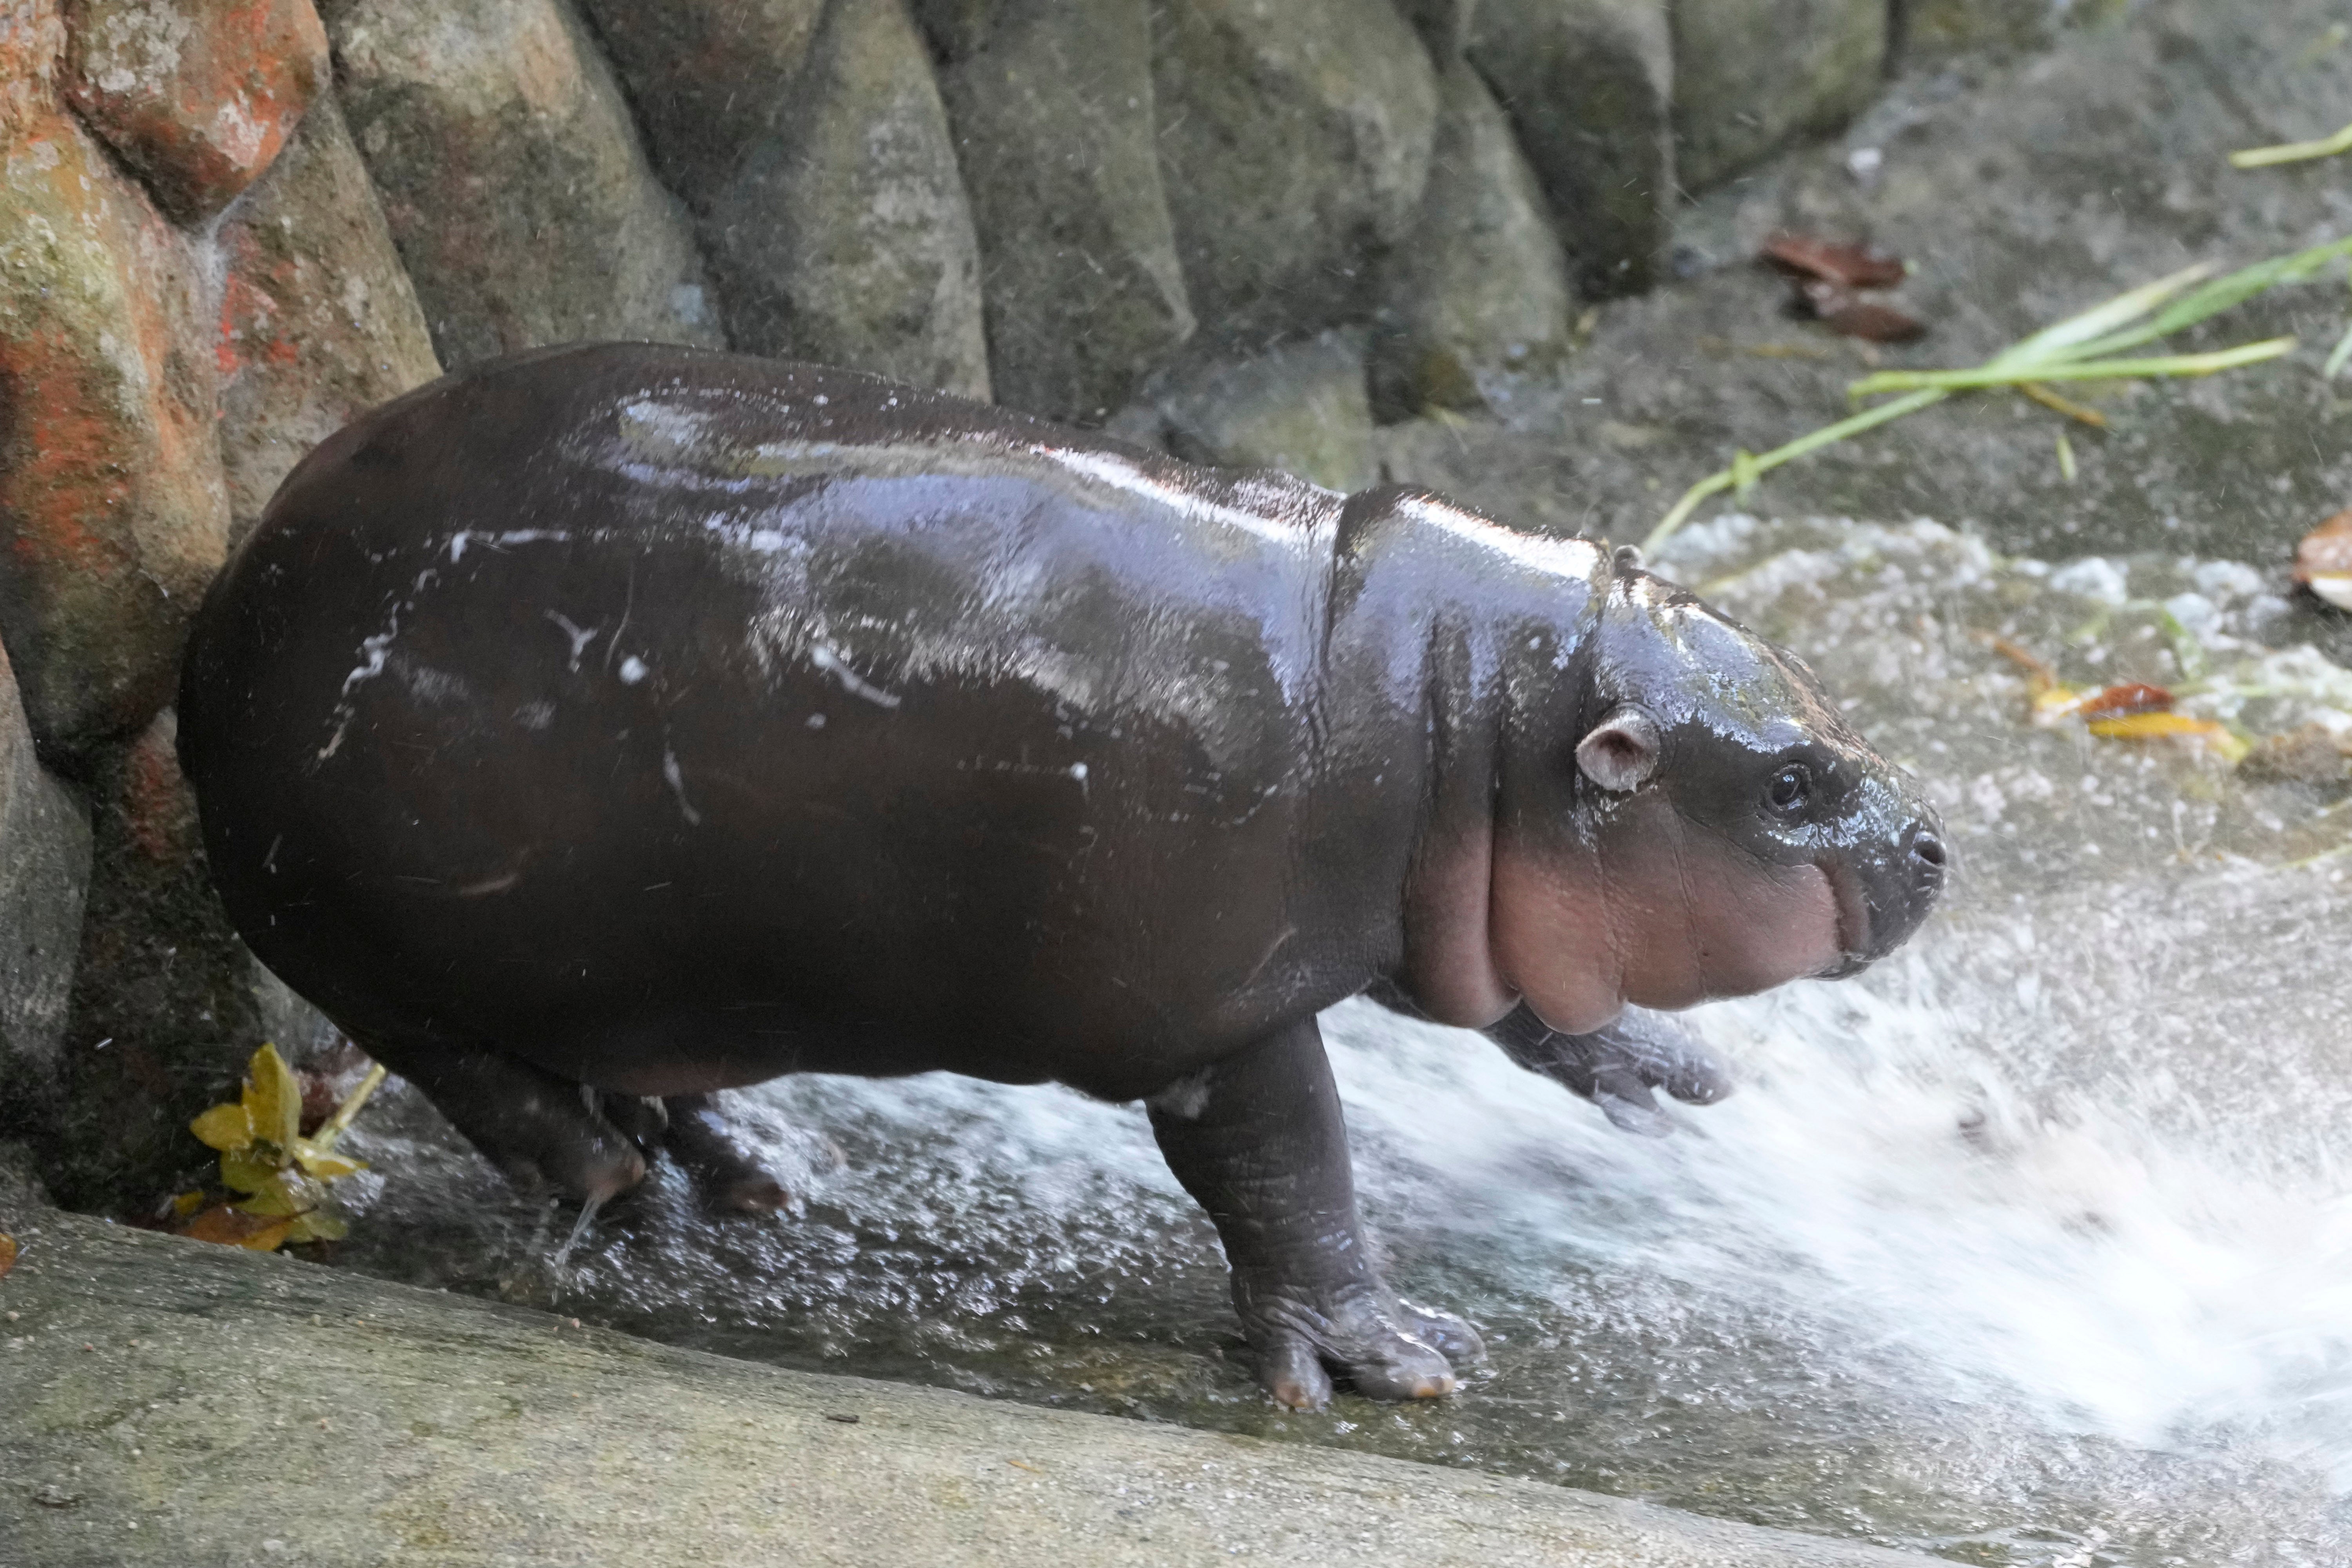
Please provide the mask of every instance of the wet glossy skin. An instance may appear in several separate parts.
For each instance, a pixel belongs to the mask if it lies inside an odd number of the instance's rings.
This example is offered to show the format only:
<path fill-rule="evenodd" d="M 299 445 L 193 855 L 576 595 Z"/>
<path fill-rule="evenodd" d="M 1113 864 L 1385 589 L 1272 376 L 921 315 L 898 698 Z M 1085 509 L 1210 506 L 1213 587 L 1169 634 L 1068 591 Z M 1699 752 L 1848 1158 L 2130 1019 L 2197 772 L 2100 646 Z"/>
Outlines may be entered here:
<path fill-rule="evenodd" d="M 593 1195 L 627 1185 L 644 1168 L 621 1127 L 572 1089 L 680 1098 L 801 1069 L 885 1075 L 938 1068 L 1152 1100 L 1162 1148 L 1224 1233 L 1244 1317 L 1278 1398 L 1318 1404 L 1334 1365 L 1371 1393 L 1443 1393 L 1475 1335 L 1394 1301 L 1363 1257 L 1315 1012 L 1376 984 L 1441 1020 L 1590 1034 L 1630 1003 L 1673 1007 L 1867 960 L 1900 942 L 1932 903 L 1942 868 L 1925 805 L 1843 725 L 1795 663 L 1589 543 L 1535 540 L 1412 490 L 1339 496 L 1274 475 L 1217 475 L 1017 416 L 845 374 L 644 344 L 529 355 L 439 383 L 340 432 L 298 468 L 209 597 L 186 663 L 180 730 L 216 881 L 256 952 L 509 1167 Z M 1577 748 L 1624 713 L 1654 753 L 1605 765 Z M 751 1180 L 699 1137 L 693 1158 L 722 1183 Z M 1770 798 L 1793 766 L 1813 784 L 1793 809 Z M 1618 789 L 1593 779 L 1621 763 L 1643 777 Z"/>

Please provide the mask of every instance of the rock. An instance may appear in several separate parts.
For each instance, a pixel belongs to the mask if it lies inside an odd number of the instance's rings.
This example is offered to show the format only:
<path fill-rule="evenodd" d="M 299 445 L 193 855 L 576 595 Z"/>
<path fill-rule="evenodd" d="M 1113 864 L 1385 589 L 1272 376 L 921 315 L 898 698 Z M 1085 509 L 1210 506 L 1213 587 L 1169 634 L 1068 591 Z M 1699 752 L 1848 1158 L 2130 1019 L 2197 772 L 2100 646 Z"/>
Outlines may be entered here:
<path fill-rule="evenodd" d="M 453 368 L 526 348 L 578 340 L 635 339 L 716 345 L 722 342 L 685 213 L 655 178 L 608 66 L 562 0 L 455 0 L 423 7 L 398 0 L 347 0 L 328 11 L 344 108 L 444 364 Z"/>
<path fill-rule="evenodd" d="M 1675 116 L 1679 178 L 1684 187 L 1696 193 L 1720 184 L 1798 138 L 1835 131 L 1869 104 L 1882 85 L 1888 50 L 1887 0 L 1671 0 Z"/>
<path fill-rule="evenodd" d="M 1894 0 L 1891 15 L 1891 55 L 1902 64 L 1934 62 L 1969 50 L 1998 56 L 2042 48 L 2055 42 L 2062 24 L 2073 7 L 2041 0 Z"/>
<path fill-rule="evenodd" d="M 90 870 L 90 830 L 87 807 L 37 760 L 5 651 L 0 649 L 0 1129 L 23 1132 L 49 1100 Z"/>
<path fill-rule="evenodd" d="M 14 1568 L 184 1568 L 188 1563 L 420 1563 L 537 1568 L 622 1559 L 645 1568 L 819 1561 L 835 1568 L 1166 1568 L 1230 1562 L 1434 1568 L 1928 1568 L 1933 1560 L 1482 1472 L 753 1363 L 650 1343 L 538 1311 L 375 1281 L 307 1262 L 44 1214 L 0 1290 L 9 1322 L 0 1355 L 0 1521 Z"/>
<path fill-rule="evenodd" d="M 1401 248 L 1387 267 L 1384 306 L 1372 350 L 1372 384 L 1381 410 L 1401 416 L 1432 407 L 1485 407 L 1481 379 L 1496 372 L 1529 372 L 1557 362 L 1570 347 L 1573 309 L 1565 259 L 1535 181 L 1502 113 L 1471 67 L 1458 61 L 1441 73 L 1441 111 L 1428 192 L 1412 243 Z"/>
<path fill-rule="evenodd" d="M 1171 0 L 1153 8 L 1153 71 L 1161 174 L 1191 302 L 1205 331 L 1226 340 L 1257 340 L 1363 318 L 1372 305 L 1379 261 L 1411 230 L 1425 185 L 1438 107 L 1435 78 L 1423 47 L 1388 0 Z"/>
<path fill-rule="evenodd" d="M 33 1133 L 43 1148 L 57 1200 L 76 1209 L 138 1215 L 200 1170 L 210 1155 L 186 1131 L 186 1121 L 236 1082 L 243 1064 L 263 1039 L 252 959 L 226 921 L 206 871 L 195 804 L 176 763 L 174 719 L 168 710 L 131 744 L 110 756 L 93 780 L 93 865 L 64 1042 L 58 1058 L 54 1111 Z"/>
<path fill-rule="evenodd" d="M 698 207 L 720 192 L 751 147 L 777 133 L 806 109 L 793 89 L 827 6 L 826 0 L 583 0 L 583 7 L 610 52 L 643 124 L 656 166 L 668 185 Z"/>
<path fill-rule="evenodd" d="M 1108 0 L 1076 7 L 1052 0 L 1005 0 L 982 26 L 933 32 L 953 41 L 940 81 L 980 241 L 992 380 L 998 399 L 1014 407 L 1057 417 L 1098 421 L 1129 398 L 1139 378 L 1189 338 L 1194 327 L 1161 184 L 1154 137 L 1148 0 Z"/>
<path fill-rule="evenodd" d="M 1467 56 L 1501 101 L 1538 179 L 1585 296 L 1598 298 L 1643 292 L 1659 278 L 1676 204 L 1672 111 L 1675 75 L 1665 0 L 1480 0 L 1471 28 Z"/>
<path fill-rule="evenodd" d="M 749 147 L 730 181 L 709 199 L 705 226 L 731 331 L 748 351 L 842 365 L 982 399 L 990 395 L 977 240 L 941 103 L 921 38 L 898 0 L 833 0 L 801 74 L 790 84 L 791 111 L 776 132 Z"/>
<path fill-rule="evenodd" d="M 50 0 L 12 0 L 0 16 L 0 621 L 34 732 L 52 763 L 80 765 L 105 739 L 136 731 L 167 700 L 187 617 L 223 556 L 226 510 L 213 422 L 215 390 L 208 313 L 187 246 L 56 98 L 52 71 L 63 36 Z"/>
<path fill-rule="evenodd" d="M 220 211 L 269 166 L 329 79 L 327 36 L 310 0 L 72 0 L 67 96 L 89 124 L 144 181 L 163 210 L 183 225 L 198 225 Z"/>
<path fill-rule="evenodd" d="M 223 377 L 221 441 L 229 493 L 232 539 L 250 529 L 282 478 L 310 447 L 359 413 L 439 374 L 429 332 L 362 161 L 332 100 L 317 104 L 280 159 L 217 231 L 226 275 L 218 358 Z"/>
<path fill-rule="evenodd" d="M 1481 0 L 1400 0 L 1398 9 L 1416 29 L 1440 68 L 1460 58 L 1467 47 L 1471 28 Z"/>
<path fill-rule="evenodd" d="M 1189 460 L 1227 467 L 1276 468 L 1337 490 L 1352 491 L 1380 481 L 1362 344 L 1353 334 L 1333 332 L 1235 363 L 1197 359 L 1155 377 L 1148 396 L 1157 420 L 1129 428 Z"/>
<path fill-rule="evenodd" d="M 747 352 L 838 364 L 983 399 L 990 395 L 977 242 L 928 52 L 901 0 L 832 0 L 822 9 L 772 0 L 741 8 L 730 0 L 598 0 L 596 9 L 644 114 L 662 168 L 696 212 L 731 339 Z"/>

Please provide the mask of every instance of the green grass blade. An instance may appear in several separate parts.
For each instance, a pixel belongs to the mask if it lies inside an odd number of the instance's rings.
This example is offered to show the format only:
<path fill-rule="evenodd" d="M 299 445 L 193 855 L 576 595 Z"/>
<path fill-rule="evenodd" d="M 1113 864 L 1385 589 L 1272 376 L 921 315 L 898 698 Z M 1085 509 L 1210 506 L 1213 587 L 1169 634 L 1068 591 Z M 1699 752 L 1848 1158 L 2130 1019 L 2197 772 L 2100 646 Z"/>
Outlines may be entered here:
<path fill-rule="evenodd" d="M 1988 364 L 2040 363 L 2075 345 L 2096 339 L 2158 308 L 2182 289 L 2208 277 L 2214 269 L 2211 264 L 2201 264 L 2139 287 L 2026 337 L 1994 357 Z"/>
<path fill-rule="evenodd" d="M 2277 285 L 2304 279 L 2337 257 L 2352 255 L 2352 238 L 2335 240 L 2294 254 L 2254 264 L 2217 279 L 2180 300 L 2146 324 L 2075 346 L 2066 357 L 2080 358 L 2102 357 L 2181 331 L 2230 309 Z"/>
<path fill-rule="evenodd" d="M 2242 170 L 2270 166 L 2336 155 L 2352 150 L 2352 124 L 2334 135 L 2322 139 L 2233 152 L 2227 156 L 2231 165 Z"/>
<path fill-rule="evenodd" d="M 2328 357 L 2323 369 L 2323 379 L 2333 380 L 2343 369 L 2347 361 L 2352 359 L 2352 327 L 2347 327 L 2346 332 L 2339 340 Z"/>
<path fill-rule="evenodd" d="M 2032 381 L 2063 381 L 2199 376 L 2280 357 L 2293 351 L 2298 341 L 2293 337 L 2281 337 L 2206 353 L 2117 360 L 2070 361 L 2026 366 L 2003 366 L 1994 363 L 1966 370 L 1881 372 L 1854 383 L 1848 388 L 1851 396 L 1928 388 L 1957 390 L 2011 385 Z"/>
<path fill-rule="evenodd" d="M 1837 441 L 1896 419 L 1944 399 L 1949 393 L 1940 388 L 1916 392 L 1817 430 L 1739 465 L 1741 476 L 1749 479 Z M 1696 507 L 1709 496 L 1735 488 L 1735 471 L 1727 468 L 1695 484 L 1641 542 L 1644 555 L 1655 552 L 1687 520 Z"/>

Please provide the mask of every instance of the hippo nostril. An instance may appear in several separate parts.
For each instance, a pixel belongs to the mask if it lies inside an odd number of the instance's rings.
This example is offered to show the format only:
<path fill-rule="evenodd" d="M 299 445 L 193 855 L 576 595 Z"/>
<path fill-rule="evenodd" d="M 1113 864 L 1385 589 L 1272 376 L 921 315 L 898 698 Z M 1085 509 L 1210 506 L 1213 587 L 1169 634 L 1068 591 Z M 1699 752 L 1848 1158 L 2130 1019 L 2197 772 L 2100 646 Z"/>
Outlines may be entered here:
<path fill-rule="evenodd" d="M 1938 872 L 1945 868 L 1947 861 L 1946 850 L 1939 837 L 1931 831 L 1923 828 L 1916 831 L 1911 845 L 1911 854 L 1920 862 Z"/>

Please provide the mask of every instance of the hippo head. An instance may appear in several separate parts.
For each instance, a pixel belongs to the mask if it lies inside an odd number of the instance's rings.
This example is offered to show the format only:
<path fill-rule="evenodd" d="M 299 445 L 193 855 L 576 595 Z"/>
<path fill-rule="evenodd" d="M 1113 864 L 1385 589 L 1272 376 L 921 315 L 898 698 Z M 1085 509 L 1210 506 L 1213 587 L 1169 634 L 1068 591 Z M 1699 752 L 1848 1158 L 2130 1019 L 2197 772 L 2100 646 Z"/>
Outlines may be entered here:
<path fill-rule="evenodd" d="M 1794 977 L 1850 975 L 1899 945 L 1924 920 L 1943 887 L 1946 857 L 1937 816 L 1916 784 L 1844 723 L 1818 681 L 1799 659 L 1622 559 L 1608 567 L 1597 620 L 1569 668 L 1530 685 L 1499 767 L 1489 939 L 1499 977 L 1556 1030 L 1580 1034 L 1602 1026 L 1626 1003 L 1667 1009 L 1759 991 Z"/>

